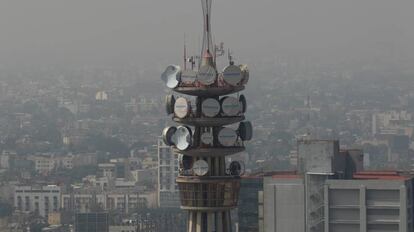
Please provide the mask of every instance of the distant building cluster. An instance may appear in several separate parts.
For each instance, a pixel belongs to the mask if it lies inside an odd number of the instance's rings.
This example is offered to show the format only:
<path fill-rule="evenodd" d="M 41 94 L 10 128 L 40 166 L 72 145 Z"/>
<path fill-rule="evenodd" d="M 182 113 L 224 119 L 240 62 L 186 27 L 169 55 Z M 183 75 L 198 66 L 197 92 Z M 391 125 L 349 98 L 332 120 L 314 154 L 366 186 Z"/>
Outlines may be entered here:
<path fill-rule="evenodd" d="M 15 226 L 14 231 L 22 231 L 34 221 L 49 224 L 48 231 L 70 231 L 66 225 L 74 225 L 76 231 L 85 231 L 79 228 L 92 226 L 93 221 L 106 219 L 101 226 L 87 231 L 163 231 L 162 228 L 176 228 L 177 232 L 185 223 L 185 216 L 179 209 L 179 196 L 174 179 L 178 171 L 178 161 L 169 148 L 159 140 L 157 146 L 159 159 L 154 159 L 147 154 L 146 150 L 137 150 L 133 152 L 126 158 L 109 159 L 105 162 L 99 161 L 96 153 L 91 153 L 71 155 L 45 154 L 31 155 L 22 160 L 16 152 L 4 150 L 0 157 L 2 168 L 11 169 L 22 166 L 25 162 L 32 170 L 21 170 L 26 173 L 19 182 L 11 182 L 1 188 L 1 199 L 12 199 L 13 216 L 8 219 L 16 223 L 6 223 L 5 227 Z M 73 170 L 84 172 L 81 176 L 80 182 L 65 184 L 67 176 L 60 176 L 60 172 L 69 173 Z M 35 182 L 30 181 L 37 178 Z"/>

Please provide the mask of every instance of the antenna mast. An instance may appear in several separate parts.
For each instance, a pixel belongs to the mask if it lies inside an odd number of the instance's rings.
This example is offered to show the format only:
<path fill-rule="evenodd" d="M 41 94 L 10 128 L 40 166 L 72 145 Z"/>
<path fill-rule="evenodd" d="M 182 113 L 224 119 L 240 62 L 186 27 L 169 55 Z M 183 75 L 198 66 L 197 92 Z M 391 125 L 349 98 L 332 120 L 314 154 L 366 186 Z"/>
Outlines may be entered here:
<path fill-rule="evenodd" d="M 215 64 L 213 58 L 212 52 L 214 52 L 214 49 L 212 41 L 211 24 L 211 10 L 212 0 L 201 0 L 202 4 L 203 14 L 204 24 L 203 39 L 202 52 L 201 57 L 202 57 L 200 66 L 201 65 L 211 65 L 215 67 Z"/>
<path fill-rule="evenodd" d="M 184 63 L 184 70 L 188 69 L 187 68 L 187 56 L 186 41 L 186 37 L 184 33 L 184 57 L 183 55 Z"/>

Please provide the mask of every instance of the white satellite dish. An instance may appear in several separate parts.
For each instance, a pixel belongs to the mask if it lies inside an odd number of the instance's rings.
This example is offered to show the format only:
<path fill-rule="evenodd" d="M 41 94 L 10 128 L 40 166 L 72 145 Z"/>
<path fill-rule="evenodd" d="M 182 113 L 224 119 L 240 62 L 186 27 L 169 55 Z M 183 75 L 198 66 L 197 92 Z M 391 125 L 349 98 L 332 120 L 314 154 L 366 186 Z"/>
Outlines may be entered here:
<path fill-rule="evenodd" d="M 249 79 L 249 71 L 247 65 L 239 65 L 240 70 L 241 68 L 242 75 L 242 79 L 241 83 L 244 85 L 246 85 L 248 83 Z"/>
<path fill-rule="evenodd" d="M 174 106 L 174 114 L 179 118 L 184 118 L 188 116 L 190 112 L 190 104 L 187 99 L 181 97 L 177 99 L 176 100 Z"/>
<path fill-rule="evenodd" d="M 171 65 L 166 68 L 161 77 L 162 80 L 166 83 L 167 87 L 172 89 L 177 87 L 179 85 L 181 76 L 181 69 L 179 66 L 175 65 Z"/>
<path fill-rule="evenodd" d="M 166 98 L 166 111 L 168 115 L 172 114 L 174 113 L 175 97 L 172 95 L 167 95 Z"/>
<path fill-rule="evenodd" d="M 239 114 L 241 110 L 240 103 L 238 99 L 234 97 L 225 97 L 221 99 L 221 109 L 225 116 L 236 116 Z"/>
<path fill-rule="evenodd" d="M 176 144 L 175 144 L 178 149 L 183 151 L 187 149 L 191 146 L 192 137 L 192 133 L 190 128 L 183 126 L 179 126 L 181 127 L 177 127 L 177 131 L 175 133 L 176 141 L 177 139 Z"/>
<path fill-rule="evenodd" d="M 240 95 L 239 100 L 241 108 L 241 112 L 244 113 L 246 112 L 247 108 L 247 103 L 246 99 L 244 95 Z"/>
<path fill-rule="evenodd" d="M 185 84 L 192 84 L 196 81 L 197 77 L 197 72 L 196 72 L 192 70 L 185 70 L 183 71 L 182 72 L 181 77 L 181 81 Z"/>
<path fill-rule="evenodd" d="M 242 80 L 242 72 L 240 68 L 238 66 L 234 65 L 228 65 L 223 71 L 223 79 L 226 83 L 230 85 L 235 86 L 239 85 Z"/>
<path fill-rule="evenodd" d="M 171 146 L 175 144 L 175 142 L 174 135 L 177 130 L 177 128 L 175 127 L 168 127 L 164 129 L 162 135 L 163 141 L 166 145 Z"/>
<path fill-rule="evenodd" d="M 218 115 L 220 111 L 220 104 L 217 100 L 212 98 L 208 98 L 202 102 L 202 106 L 201 107 L 202 109 L 202 113 L 207 117 L 214 117 Z"/>
<path fill-rule="evenodd" d="M 208 163 L 204 160 L 200 159 L 195 162 L 194 161 L 193 168 L 192 168 L 194 173 L 198 176 L 205 176 L 209 171 L 209 167 Z"/>
<path fill-rule="evenodd" d="M 253 133 L 253 129 L 252 125 L 250 121 L 244 121 L 246 122 L 241 122 L 239 125 L 238 131 L 241 139 L 244 141 L 248 141 L 252 139 Z"/>
<path fill-rule="evenodd" d="M 216 69 L 212 66 L 209 65 L 205 65 L 201 67 L 200 68 L 198 72 L 197 79 L 201 84 L 206 85 L 210 85 L 214 83 L 216 79 L 217 75 L 217 73 Z"/>
<path fill-rule="evenodd" d="M 213 145 L 213 136 L 211 132 L 204 132 L 201 136 L 201 140 L 203 144 L 208 145 Z"/>
<path fill-rule="evenodd" d="M 218 140 L 221 145 L 228 147 L 234 146 L 236 143 L 238 137 L 236 132 L 232 129 L 228 128 L 222 128 L 219 133 L 218 136 Z"/>

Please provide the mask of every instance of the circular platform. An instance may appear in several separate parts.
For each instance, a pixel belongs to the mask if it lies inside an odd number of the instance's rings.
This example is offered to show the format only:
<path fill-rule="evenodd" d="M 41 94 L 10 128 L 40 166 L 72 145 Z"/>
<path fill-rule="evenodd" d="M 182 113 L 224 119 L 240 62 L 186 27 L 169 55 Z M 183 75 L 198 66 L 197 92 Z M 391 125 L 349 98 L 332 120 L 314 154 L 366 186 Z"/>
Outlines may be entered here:
<path fill-rule="evenodd" d="M 183 151 L 180 150 L 174 147 L 173 148 L 173 152 L 177 154 L 181 154 L 191 156 L 213 157 L 224 156 L 232 155 L 241 152 L 245 151 L 245 147 L 222 147 L 202 148 L 191 148 L 187 150 Z"/>
<path fill-rule="evenodd" d="M 235 117 L 231 117 L 213 118 L 194 118 L 190 117 L 181 119 L 181 118 L 174 117 L 173 120 L 174 121 L 178 123 L 193 126 L 212 127 L 216 127 L 220 126 L 229 125 L 236 123 L 241 122 L 245 120 L 245 116 L 239 116 Z"/>
<path fill-rule="evenodd" d="M 188 95 L 204 97 L 220 96 L 235 93 L 243 90 L 246 88 L 243 86 L 224 86 L 220 87 L 178 87 L 173 89 L 173 91 L 184 94 Z"/>
<path fill-rule="evenodd" d="M 179 176 L 176 178 L 176 182 L 179 183 L 219 183 L 236 182 L 240 181 L 241 177 L 239 176 Z"/>
<path fill-rule="evenodd" d="M 180 193 L 181 206 L 183 209 L 201 211 L 212 211 L 227 210 L 238 206 L 237 204 L 240 187 L 240 177 L 228 177 L 224 176 L 220 177 L 182 177 L 178 176 L 176 180 Z"/>

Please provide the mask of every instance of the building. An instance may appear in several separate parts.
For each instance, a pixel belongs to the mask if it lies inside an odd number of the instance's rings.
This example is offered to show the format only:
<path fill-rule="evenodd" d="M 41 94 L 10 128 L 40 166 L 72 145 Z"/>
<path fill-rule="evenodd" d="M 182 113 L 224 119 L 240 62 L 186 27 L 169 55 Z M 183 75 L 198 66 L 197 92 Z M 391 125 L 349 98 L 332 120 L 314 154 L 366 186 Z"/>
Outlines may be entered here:
<path fill-rule="evenodd" d="M 108 213 L 76 213 L 75 216 L 75 232 L 109 232 L 109 217 Z"/>
<path fill-rule="evenodd" d="M 106 177 L 110 179 L 123 179 L 127 180 L 132 178 L 130 171 L 130 167 L 129 160 L 127 159 L 113 159 L 108 163 L 104 163 L 98 164 L 98 176 L 101 177 Z"/>
<path fill-rule="evenodd" d="M 29 158 L 30 161 L 31 159 L 34 163 L 36 172 L 45 175 L 47 175 L 51 172 L 57 168 L 57 160 L 52 156 L 47 155 L 47 156 L 40 155 L 38 156 L 34 156 Z"/>
<path fill-rule="evenodd" d="M 344 164 L 344 157 L 339 155 L 339 141 L 323 140 L 299 140 L 297 144 L 298 154 L 298 170 L 301 174 L 310 173 L 316 173 L 331 174 L 335 172 L 335 170 L 343 170 L 345 165 Z"/>
<path fill-rule="evenodd" d="M 311 204 L 305 201 L 318 202 L 320 195 L 315 194 L 307 198 L 305 189 L 312 186 L 306 185 L 305 176 L 290 174 L 282 174 L 265 177 L 264 190 L 264 232 L 278 232 L 287 231 L 298 232 L 307 231 L 330 232 L 341 232 L 345 231 L 360 232 L 379 231 L 383 232 L 394 231 L 408 232 L 413 230 L 413 211 L 412 204 L 413 200 L 412 177 L 403 176 L 397 173 L 372 172 L 366 173 L 362 172 L 355 174 L 353 179 L 328 179 L 323 186 L 324 202 L 315 210 L 311 208 L 306 209 Z M 318 218 L 323 227 L 313 223 Z M 306 218 L 307 215 L 314 218 Z"/>
<path fill-rule="evenodd" d="M 404 232 L 413 231 L 413 178 L 407 174 L 395 172 L 365 172 L 361 170 L 363 166 L 362 150 L 339 150 L 339 141 L 309 140 L 307 141 L 299 141 L 298 146 L 300 161 L 299 171 L 275 173 L 265 177 L 264 181 L 263 202 L 264 232 L 282 232 L 286 231 L 295 232 L 342 232 L 346 231 L 359 232 L 379 231 L 383 232 L 394 231 Z"/>
<path fill-rule="evenodd" d="M 178 187 L 175 180 L 178 175 L 178 159 L 173 153 L 171 147 L 166 145 L 161 139 L 159 139 L 157 149 L 158 147 L 158 189 L 159 207 L 173 207 L 178 208 L 180 204 Z"/>
<path fill-rule="evenodd" d="M 324 227 L 323 220 L 324 216 L 324 212 L 321 208 L 325 199 L 323 186 L 324 186 L 326 180 L 338 177 L 342 179 L 345 175 L 346 165 L 346 157 L 340 153 L 339 145 L 339 141 L 327 140 L 298 140 L 298 172 L 304 177 L 305 191 L 305 217 L 306 225 L 305 230 L 310 232 L 323 231 Z"/>
<path fill-rule="evenodd" d="M 58 156 L 54 154 L 41 154 L 37 155 L 34 155 L 28 158 L 30 160 L 34 162 L 35 172 L 45 175 L 49 175 L 52 172 L 58 169 L 72 169 L 75 167 L 83 166 L 87 165 L 96 164 L 96 155 L 90 154 L 79 154 L 77 155 L 69 154 L 65 156 Z"/>
<path fill-rule="evenodd" d="M 138 230 L 138 226 L 136 225 L 130 224 L 126 224 L 124 225 L 113 225 L 109 226 L 109 232 L 137 232 Z"/>
<path fill-rule="evenodd" d="M 50 226 L 42 228 L 41 232 L 65 232 L 69 230 L 69 227 L 68 226 L 58 225 L 50 225 Z"/>
<path fill-rule="evenodd" d="M 17 155 L 16 152 L 12 151 L 10 151 L 4 150 L 0 156 L 0 169 L 10 169 Z"/>
<path fill-rule="evenodd" d="M 372 135 L 374 136 L 378 134 L 393 134 L 404 133 L 404 129 L 409 126 L 413 127 L 412 126 L 413 118 L 412 114 L 411 114 L 406 111 L 391 111 L 387 112 L 374 113 L 372 116 Z"/>
<path fill-rule="evenodd" d="M 154 183 L 157 181 L 159 170 L 157 169 L 137 169 L 139 170 L 135 170 L 131 171 L 131 175 L 133 180 L 138 183 Z"/>
<path fill-rule="evenodd" d="M 98 164 L 98 176 L 101 177 L 106 177 L 110 179 L 115 179 L 116 177 L 116 164 L 114 163 L 100 163 L 102 164 Z"/>
<path fill-rule="evenodd" d="M 53 213 L 49 213 L 48 218 L 48 224 L 51 225 L 60 225 L 61 223 L 61 213 L 59 212 L 51 212 Z"/>
<path fill-rule="evenodd" d="M 14 192 L 14 205 L 17 211 L 31 212 L 37 215 L 47 218 L 49 213 L 56 212 L 60 211 L 60 206 L 61 190 L 59 186 L 51 185 L 46 186 L 16 186 Z"/>
<path fill-rule="evenodd" d="M 237 210 L 238 226 L 238 231 L 243 232 L 260 232 L 259 220 L 260 216 L 259 213 L 259 196 L 263 189 L 263 176 L 254 177 L 256 176 L 248 176 L 241 179 L 241 183 L 239 201 L 239 205 Z"/>
<path fill-rule="evenodd" d="M 264 199 L 263 205 L 264 225 L 264 232 L 283 232 L 287 231 L 292 232 L 305 232 L 305 194 L 304 179 L 294 173 L 289 174 L 284 173 L 280 175 L 274 175 L 264 178 L 264 189 L 263 193 Z"/>
<path fill-rule="evenodd" d="M 131 211 L 142 208 L 151 207 L 149 200 L 147 196 L 136 193 L 118 193 L 114 192 L 102 193 L 80 193 L 62 194 L 62 207 L 64 210 L 82 213 L 87 213 L 92 212 L 98 210 L 110 210 L 128 214 Z"/>
<path fill-rule="evenodd" d="M 397 173 L 367 172 L 369 173 L 356 173 L 354 180 L 327 180 L 324 190 L 327 199 L 324 205 L 325 215 L 325 225 L 326 231 L 333 232 L 351 231 L 355 232 L 376 231 L 390 232 L 395 231 L 406 232 L 413 231 L 413 189 L 411 177 L 402 176 Z"/>

